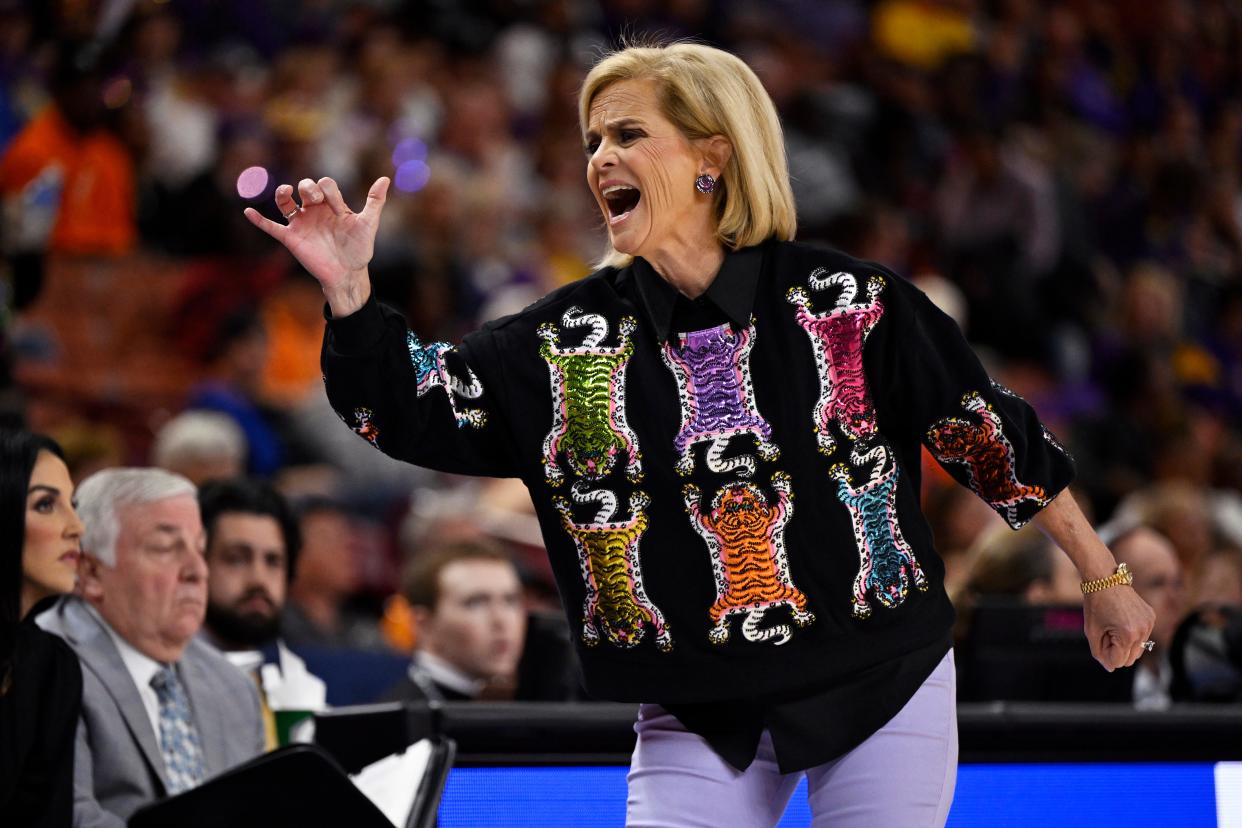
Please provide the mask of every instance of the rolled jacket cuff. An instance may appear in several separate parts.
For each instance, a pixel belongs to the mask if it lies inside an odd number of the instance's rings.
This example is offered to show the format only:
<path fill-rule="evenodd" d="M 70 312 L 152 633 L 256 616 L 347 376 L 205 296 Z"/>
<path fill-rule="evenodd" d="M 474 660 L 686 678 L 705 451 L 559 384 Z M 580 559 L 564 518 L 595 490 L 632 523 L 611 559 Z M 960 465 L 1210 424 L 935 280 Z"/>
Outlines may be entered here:
<path fill-rule="evenodd" d="M 352 354 L 365 352 L 377 346 L 383 336 L 385 325 L 384 314 L 373 292 L 358 310 L 348 316 L 337 318 L 333 317 L 329 305 L 325 303 L 323 312 L 334 350 L 342 354 Z"/>

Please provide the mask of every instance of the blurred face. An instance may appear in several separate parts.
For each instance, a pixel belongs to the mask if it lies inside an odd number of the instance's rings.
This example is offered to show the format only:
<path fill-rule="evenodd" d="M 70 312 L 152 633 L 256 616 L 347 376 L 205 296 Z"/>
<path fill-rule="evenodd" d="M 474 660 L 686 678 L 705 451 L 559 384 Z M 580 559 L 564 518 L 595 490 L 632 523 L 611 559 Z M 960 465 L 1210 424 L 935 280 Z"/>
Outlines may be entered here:
<path fill-rule="evenodd" d="M 1117 560 L 1126 562 L 1134 576 L 1133 587 L 1155 612 L 1156 620 L 1152 638 L 1160 648 L 1167 648 L 1184 611 L 1182 571 L 1174 547 L 1166 538 L 1150 529 L 1142 528 L 1131 533 L 1113 546 Z"/>
<path fill-rule="evenodd" d="M 83 595 L 94 604 L 113 629 L 139 651 L 158 661 L 174 662 L 203 623 L 207 597 L 207 568 L 204 556 L 204 534 L 196 498 L 189 494 L 148 503 L 122 506 L 118 512 L 120 530 L 116 542 L 116 567 L 108 567 L 88 555 L 83 568 Z"/>
<path fill-rule="evenodd" d="M 212 455 L 214 456 L 188 459 L 183 463 L 172 466 L 168 469 L 184 476 L 197 486 L 211 480 L 226 480 L 243 474 L 245 470 L 240 458 L 231 457 L 226 455 Z"/>
<path fill-rule="evenodd" d="M 26 499 L 25 535 L 22 557 L 21 610 L 23 617 L 35 603 L 49 596 L 69 593 L 74 590 L 80 552 L 80 542 L 83 526 L 72 505 L 73 486 L 66 464 L 51 452 L 41 451 L 38 456 L 29 481 Z"/>
<path fill-rule="evenodd" d="M 1053 548 L 1048 551 L 1052 565 L 1051 578 L 1047 581 L 1038 581 L 1029 586 L 1026 592 L 1026 602 L 1035 605 L 1080 605 L 1083 600 L 1078 572 L 1069 558 L 1058 549 Z"/>
<path fill-rule="evenodd" d="M 525 614 L 520 583 L 513 565 L 503 561 L 477 559 L 451 562 L 441 570 L 439 580 L 439 600 L 433 612 L 421 607 L 413 608 L 419 627 L 421 648 L 449 662 L 471 677 L 484 680 L 514 674 L 521 656 L 525 627 Z"/>
<path fill-rule="evenodd" d="M 303 517 L 300 524 L 303 540 L 296 577 L 295 585 L 300 592 L 308 592 L 327 595 L 334 598 L 342 598 L 357 589 L 358 576 L 355 564 L 355 540 L 348 517 L 335 511 L 324 510 L 310 513 Z"/>
<path fill-rule="evenodd" d="M 1194 598 L 1194 606 L 1220 605 L 1238 607 L 1242 608 L 1242 571 L 1226 553 L 1209 556 L 1203 563 L 1196 582 L 1196 592 Z"/>
<path fill-rule="evenodd" d="M 208 597 L 207 626 L 226 647 L 245 648 L 260 646 L 276 636 L 279 628 L 279 613 L 285 602 L 288 564 L 285 542 L 279 523 L 273 516 L 248 513 L 233 512 L 222 514 L 216 519 L 207 550 L 208 573 Z"/>
<path fill-rule="evenodd" d="M 648 79 L 616 82 L 600 91 L 590 106 L 585 142 L 588 157 L 587 182 L 600 207 L 614 248 L 620 252 L 655 259 L 681 234 L 706 228 L 710 239 L 715 239 L 711 196 L 698 193 L 693 182 L 704 171 L 718 177 L 721 170 L 708 166 L 703 154 L 662 114 L 656 84 Z"/>

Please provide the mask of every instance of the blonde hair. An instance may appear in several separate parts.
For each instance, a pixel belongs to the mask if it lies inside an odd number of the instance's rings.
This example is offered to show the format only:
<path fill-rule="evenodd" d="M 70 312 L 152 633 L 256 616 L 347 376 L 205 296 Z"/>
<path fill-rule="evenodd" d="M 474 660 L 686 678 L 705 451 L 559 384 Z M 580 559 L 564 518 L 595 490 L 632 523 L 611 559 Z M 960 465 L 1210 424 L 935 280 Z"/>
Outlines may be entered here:
<path fill-rule="evenodd" d="M 739 58 L 727 52 L 699 44 L 681 42 L 662 46 L 629 46 L 607 55 L 591 69 L 584 81 L 579 100 L 580 125 L 586 133 L 591 103 L 602 90 L 618 81 L 651 80 L 658 85 L 663 113 L 690 141 L 720 134 L 729 140 L 733 150 L 716 187 L 717 237 L 729 250 L 749 247 L 773 237 L 791 241 L 796 232 L 796 215 L 782 131 L 776 109 L 755 73 Z M 609 247 L 598 266 L 626 267 L 634 258 Z"/>

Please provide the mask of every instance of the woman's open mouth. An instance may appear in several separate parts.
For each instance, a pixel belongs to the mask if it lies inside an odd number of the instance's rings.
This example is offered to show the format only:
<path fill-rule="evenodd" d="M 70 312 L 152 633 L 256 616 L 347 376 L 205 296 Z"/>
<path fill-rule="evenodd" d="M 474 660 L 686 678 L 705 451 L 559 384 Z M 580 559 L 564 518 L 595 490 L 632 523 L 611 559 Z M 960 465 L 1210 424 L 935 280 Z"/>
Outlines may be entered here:
<path fill-rule="evenodd" d="M 604 188 L 601 192 L 609 213 L 609 225 L 616 225 L 628 218 L 641 199 L 641 192 L 635 187 L 624 184 L 614 184 Z"/>

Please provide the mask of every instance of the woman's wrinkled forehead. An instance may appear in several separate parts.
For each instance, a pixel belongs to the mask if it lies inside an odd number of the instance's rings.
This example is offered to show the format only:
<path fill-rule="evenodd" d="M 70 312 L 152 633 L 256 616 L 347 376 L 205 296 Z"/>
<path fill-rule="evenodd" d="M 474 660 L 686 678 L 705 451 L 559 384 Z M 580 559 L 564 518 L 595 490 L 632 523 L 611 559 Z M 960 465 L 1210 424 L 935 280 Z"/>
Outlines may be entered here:
<path fill-rule="evenodd" d="M 606 124 L 624 119 L 646 119 L 660 115 L 660 100 L 655 82 L 647 79 L 618 81 L 603 88 L 596 94 L 589 107 L 586 131 L 599 133 Z"/>

